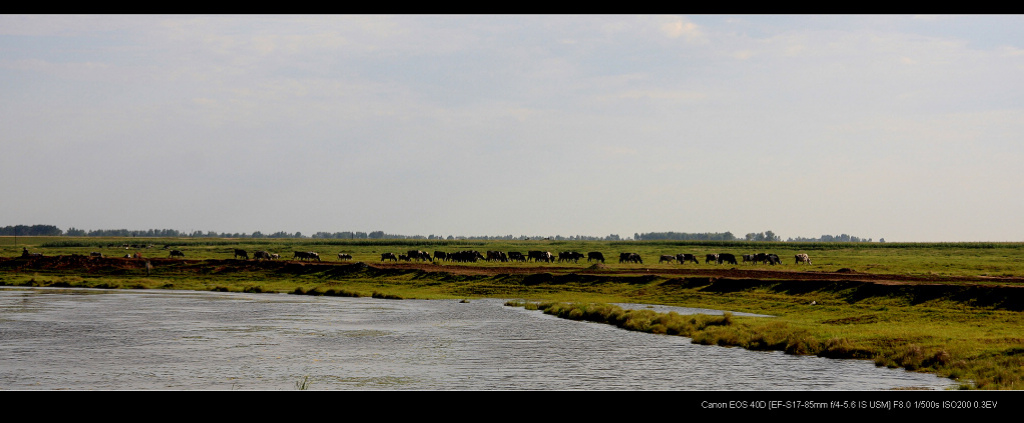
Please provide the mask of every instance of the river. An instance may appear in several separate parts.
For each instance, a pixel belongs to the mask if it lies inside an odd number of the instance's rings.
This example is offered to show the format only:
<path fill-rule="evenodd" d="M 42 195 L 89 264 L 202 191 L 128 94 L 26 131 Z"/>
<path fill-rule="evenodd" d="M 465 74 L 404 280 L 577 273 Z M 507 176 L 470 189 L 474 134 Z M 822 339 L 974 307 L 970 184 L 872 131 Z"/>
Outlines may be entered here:
<path fill-rule="evenodd" d="M 830 359 L 693 344 L 685 337 L 630 332 L 609 325 L 561 319 L 523 308 L 503 306 L 504 300 L 403 300 L 161 290 L 119 290 L 4 287 L 0 294 L 0 389 L 11 390 L 405 390 L 830 390 L 945 389 L 955 382 L 931 375 L 877 367 L 871 361 Z"/>

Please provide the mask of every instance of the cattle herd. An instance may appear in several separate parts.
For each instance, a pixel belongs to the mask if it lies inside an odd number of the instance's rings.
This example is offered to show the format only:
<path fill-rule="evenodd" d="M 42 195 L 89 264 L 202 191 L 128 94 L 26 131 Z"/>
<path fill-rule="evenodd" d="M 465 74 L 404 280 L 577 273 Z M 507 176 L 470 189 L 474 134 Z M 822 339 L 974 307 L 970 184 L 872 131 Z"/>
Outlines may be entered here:
<path fill-rule="evenodd" d="M 390 261 L 394 262 L 405 261 L 437 261 L 462 263 L 483 261 L 492 262 L 568 262 L 577 263 L 585 257 L 588 262 L 605 262 L 605 256 L 600 252 L 589 252 L 585 254 L 573 251 L 567 251 L 556 254 L 545 251 L 529 251 L 525 254 L 518 252 L 488 251 L 483 253 L 473 250 L 450 252 L 436 251 L 432 254 L 419 250 L 409 250 L 405 254 L 381 253 L 381 262 Z M 782 261 L 778 255 L 767 253 L 741 254 L 742 263 L 758 264 L 781 265 Z M 717 254 L 705 254 L 704 264 L 740 264 L 735 255 L 730 253 L 719 253 Z M 689 262 L 700 264 L 698 256 L 691 254 L 676 254 L 674 255 L 660 255 L 658 263 L 673 263 L 684 264 Z M 294 251 L 293 259 L 305 261 L 321 261 L 319 254 L 312 251 Z M 627 263 L 644 264 L 640 254 L 629 252 L 619 253 L 619 263 Z M 255 251 L 252 258 L 256 260 L 272 260 L 281 259 L 280 255 L 264 251 Z M 808 254 L 795 254 L 795 264 L 812 264 Z M 234 249 L 234 258 L 250 259 L 247 250 Z M 351 260 L 352 256 L 347 253 L 338 253 L 338 259 L 342 261 Z M 186 257 L 180 250 L 170 250 L 170 257 Z"/>
<path fill-rule="evenodd" d="M 600 252 L 589 252 L 585 255 L 579 252 L 567 251 L 556 254 L 545 251 L 529 251 L 525 254 L 518 252 L 488 251 L 484 253 L 473 250 L 453 252 L 434 251 L 433 255 L 422 250 L 409 250 L 405 254 L 381 253 L 381 261 L 438 261 L 463 263 L 483 261 L 492 262 L 568 262 L 577 263 L 586 256 L 587 262 L 605 262 L 605 256 Z M 782 261 L 778 255 L 767 253 L 741 254 L 742 263 L 780 265 Z M 674 255 L 660 255 L 658 263 L 673 263 L 684 264 L 688 262 L 699 264 L 698 256 L 691 254 L 676 254 Z M 739 265 L 736 255 L 729 253 L 705 254 L 704 263 L 727 264 Z M 294 251 L 293 259 L 305 261 L 321 261 L 320 255 L 312 251 Z M 644 264 L 640 254 L 629 252 L 624 252 L 619 254 L 619 263 L 627 263 Z M 266 251 L 253 251 L 253 260 L 279 260 L 282 256 Z M 804 253 L 793 256 L 796 264 L 812 264 L 810 257 Z M 249 260 L 248 251 L 241 249 L 233 249 L 234 259 Z M 338 260 L 345 261 L 353 259 L 350 253 L 338 253 Z M 181 250 L 170 250 L 169 257 L 186 257 Z M 41 253 L 30 253 L 27 249 L 23 249 L 22 257 L 39 257 Z M 104 257 L 100 252 L 91 252 L 90 257 Z M 140 254 L 124 256 L 141 258 Z"/>

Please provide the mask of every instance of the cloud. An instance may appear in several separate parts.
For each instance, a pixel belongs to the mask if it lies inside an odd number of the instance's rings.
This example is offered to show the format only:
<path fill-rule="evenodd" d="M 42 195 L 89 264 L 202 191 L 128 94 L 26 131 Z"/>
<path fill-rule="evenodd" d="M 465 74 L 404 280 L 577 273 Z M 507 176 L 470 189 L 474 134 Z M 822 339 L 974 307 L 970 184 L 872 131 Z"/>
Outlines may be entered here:
<path fill-rule="evenodd" d="M 659 26 L 663 34 L 671 38 L 682 38 L 689 42 L 706 42 L 705 34 L 700 29 L 697 25 L 680 17 L 667 17 L 665 21 Z"/>

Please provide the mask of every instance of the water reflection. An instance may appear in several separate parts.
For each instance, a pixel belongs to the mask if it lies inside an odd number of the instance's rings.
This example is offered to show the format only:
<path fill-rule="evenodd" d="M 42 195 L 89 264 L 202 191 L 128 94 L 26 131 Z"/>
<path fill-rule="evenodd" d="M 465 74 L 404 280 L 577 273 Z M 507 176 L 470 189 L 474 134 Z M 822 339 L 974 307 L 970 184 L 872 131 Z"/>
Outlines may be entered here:
<path fill-rule="evenodd" d="M 502 300 L 449 301 L 401 300 L 153 290 L 24 289 L 8 288 L 0 290 L 0 389 L 294 389 L 307 375 L 310 389 L 467 390 L 592 390 L 596 389 L 663 390 L 868 390 L 910 387 L 942 389 L 953 382 L 933 376 L 883 368 L 861 360 L 835 360 L 691 344 L 687 338 L 630 332 L 602 324 L 561 319 L 518 307 L 505 307 Z"/>

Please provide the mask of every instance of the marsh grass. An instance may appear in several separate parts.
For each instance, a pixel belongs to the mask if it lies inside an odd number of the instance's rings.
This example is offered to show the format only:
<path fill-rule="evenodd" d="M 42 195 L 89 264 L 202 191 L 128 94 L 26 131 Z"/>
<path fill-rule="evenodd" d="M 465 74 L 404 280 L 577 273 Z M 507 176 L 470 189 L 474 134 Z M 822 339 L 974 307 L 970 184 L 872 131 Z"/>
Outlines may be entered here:
<path fill-rule="evenodd" d="M 819 330 L 810 330 L 793 323 L 764 318 L 736 317 L 729 313 L 718 316 L 702 315 L 680 315 L 674 312 L 660 313 L 649 310 L 628 310 L 609 304 L 511 301 L 505 305 L 533 308 L 558 317 L 609 324 L 628 330 L 689 337 L 696 344 L 738 347 L 754 350 L 774 350 L 796 355 L 811 355 L 841 359 L 869 359 L 879 366 L 934 373 L 960 381 L 962 389 L 1024 389 L 1024 347 L 1010 347 L 1004 352 L 987 352 L 977 356 L 965 355 L 959 358 L 942 346 L 945 341 L 955 345 L 951 340 L 927 340 L 928 345 L 912 342 L 904 338 L 880 336 L 872 331 L 873 340 L 859 333 L 852 337 L 831 337 Z M 918 331 L 904 329 L 905 333 Z"/>

